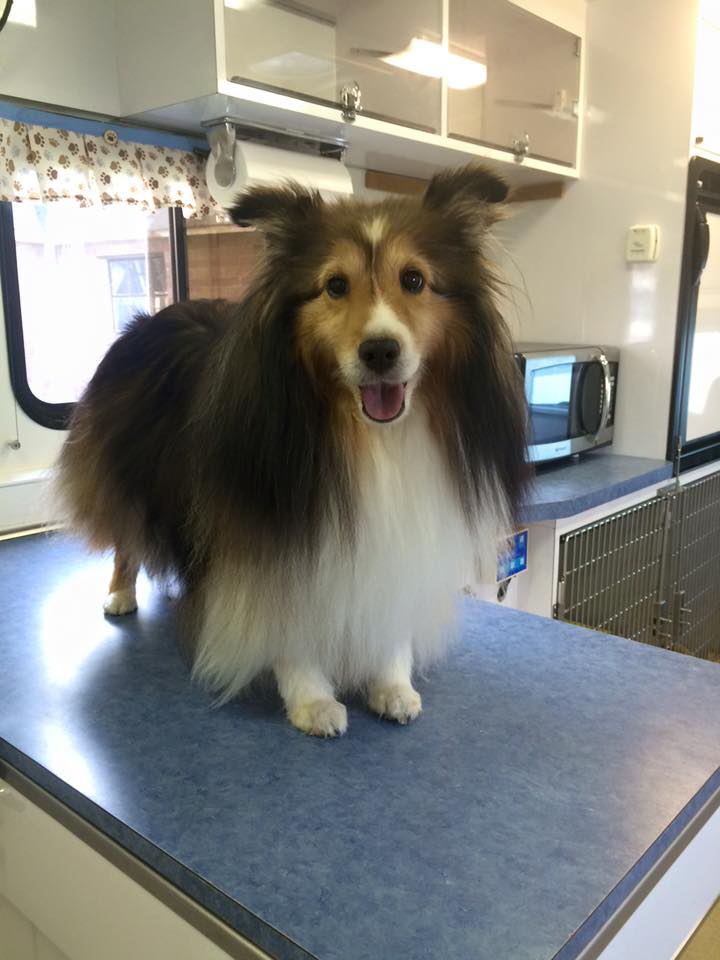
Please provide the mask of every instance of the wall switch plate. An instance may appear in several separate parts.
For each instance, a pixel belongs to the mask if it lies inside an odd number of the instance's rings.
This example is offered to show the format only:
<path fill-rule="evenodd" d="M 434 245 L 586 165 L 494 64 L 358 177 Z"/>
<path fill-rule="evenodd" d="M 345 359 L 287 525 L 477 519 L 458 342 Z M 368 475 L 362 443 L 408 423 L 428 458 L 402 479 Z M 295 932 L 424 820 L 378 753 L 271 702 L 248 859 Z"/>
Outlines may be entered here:
<path fill-rule="evenodd" d="M 627 262 L 652 262 L 658 260 L 659 240 L 660 229 L 658 225 L 633 225 L 628 229 L 625 253 Z"/>

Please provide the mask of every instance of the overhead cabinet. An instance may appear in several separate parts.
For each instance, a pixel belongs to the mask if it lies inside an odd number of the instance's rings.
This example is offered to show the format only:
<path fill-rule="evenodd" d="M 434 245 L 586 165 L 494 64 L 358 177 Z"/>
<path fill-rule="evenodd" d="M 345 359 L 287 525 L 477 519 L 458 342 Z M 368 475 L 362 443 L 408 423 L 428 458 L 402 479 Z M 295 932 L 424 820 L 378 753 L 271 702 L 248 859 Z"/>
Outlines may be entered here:
<path fill-rule="evenodd" d="M 582 16 L 567 21 L 567 3 L 560 8 L 564 15 L 553 22 L 510 0 L 314 0 L 296 3 L 292 0 L 162 0 L 153 4 L 152 21 L 142 0 L 127 0 L 120 29 L 121 97 L 127 117 L 198 132 L 227 116 L 241 125 L 345 145 L 349 164 L 424 177 L 439 167 L 482 157 L 505 164 L 512 183 L 526 183 L 576 177 L 580 126 Z"/>
<path fill-rule="evenodd" d="M 571 167 L 575 167 L 578 139 L 581 38 L 505 0 L 449 0 L 449 49 L 464 52 L 486 65 L 486 79 L 484 85 L 467 87 L 448 85 L 448 136 L 507 150 Z"/>

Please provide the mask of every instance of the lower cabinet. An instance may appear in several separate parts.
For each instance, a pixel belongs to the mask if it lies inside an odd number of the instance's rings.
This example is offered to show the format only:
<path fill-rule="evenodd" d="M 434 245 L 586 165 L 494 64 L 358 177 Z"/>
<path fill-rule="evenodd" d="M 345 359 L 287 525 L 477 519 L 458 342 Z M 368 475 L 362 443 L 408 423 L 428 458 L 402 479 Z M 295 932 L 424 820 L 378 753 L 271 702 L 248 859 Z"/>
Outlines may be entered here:
<path fill-rule="evenodd" d="M 0 895 L 0 959 L 5 960 L 69 960 L 66 954 L 62 953 L 52 941 L 5 897 Z"/>
<path fill-rule="evenodd" d="M 720 896 L 720 809 L 716 811 L 661 875 L 654 886 L 638 904 L 629 905 L 627 920 L 605 945 L 592 944 L 581 960 L 669 960 L 694 960 L 701 955 L 703 960 L 713 960 L 720 955 L 720 944 L 715 943 L 713 952 L 698 954 L 693 948 L 693 935 L 700 930 L 703 920 Z"/>
<path fill-rule="evenodd" d="M 0 960 L 200 960 L 260 960 L 266 956 L 103 835 L 33 786 L 34 800 L 56 806 L 69 826 L 63 824 L 5 780 L 0 778 Z M 125 864 L 131 874 L 114 863 Z M 80 828 L 82 840 L 73 831 Z"/>

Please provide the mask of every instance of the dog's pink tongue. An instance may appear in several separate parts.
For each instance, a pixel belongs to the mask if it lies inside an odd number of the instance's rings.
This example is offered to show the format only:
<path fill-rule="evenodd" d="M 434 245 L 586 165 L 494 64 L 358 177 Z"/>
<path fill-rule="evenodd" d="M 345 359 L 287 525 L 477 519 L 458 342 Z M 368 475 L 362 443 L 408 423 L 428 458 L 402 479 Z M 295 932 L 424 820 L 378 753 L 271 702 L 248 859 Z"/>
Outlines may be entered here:
<path fill-rule="evenodd" d="M 361 387 L 361 394 L 363 406 L 367 415 L 373 419 L 379 421 L 391 420 L 399 414 L 404 400 L 404 385 L 400 383 L 379 383 Z"/>

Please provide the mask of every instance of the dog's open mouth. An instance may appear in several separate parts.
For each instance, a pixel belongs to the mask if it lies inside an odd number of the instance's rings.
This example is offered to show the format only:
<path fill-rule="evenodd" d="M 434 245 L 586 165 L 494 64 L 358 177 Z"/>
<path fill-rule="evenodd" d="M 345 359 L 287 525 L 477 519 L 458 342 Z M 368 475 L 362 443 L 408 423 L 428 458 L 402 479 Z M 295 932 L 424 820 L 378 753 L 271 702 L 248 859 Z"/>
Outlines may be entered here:
<path fill-rule="evenodd" d="M 360 387 L 361 398 L 363 411 L 369 418 L 377 422 L 388 422 L 394 420 L 402 414 L 405 406 L 405 383 L 394 383 L 380 382 Z"/>

